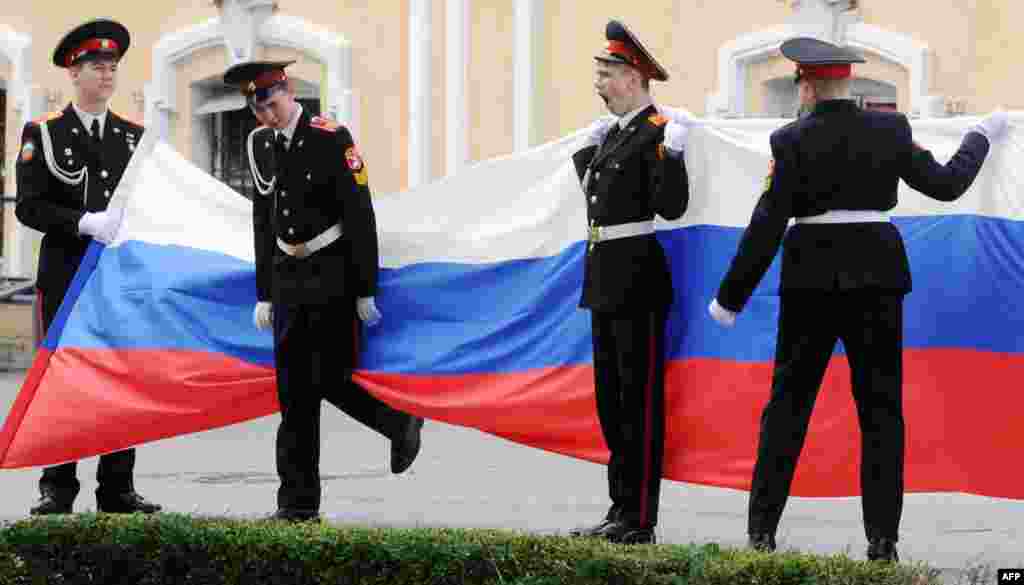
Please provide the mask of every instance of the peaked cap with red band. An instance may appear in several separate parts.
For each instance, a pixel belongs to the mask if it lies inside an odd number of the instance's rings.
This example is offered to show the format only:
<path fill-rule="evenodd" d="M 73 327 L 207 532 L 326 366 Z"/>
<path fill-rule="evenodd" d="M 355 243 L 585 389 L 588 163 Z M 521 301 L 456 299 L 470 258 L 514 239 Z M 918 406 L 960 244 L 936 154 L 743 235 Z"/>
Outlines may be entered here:
<path fill-rule="evenodd" d="M 610 20 L 606 27 L 606 42 L 603 52 L 593 58 L 597 60 L 611 63 L 626 64 L 638 69 L 645 77 L 659 81 L 666 81 L 669 77 L 667 71 L 658 63 L 624 24 L 615 20 Z"/>
<path fill-rule="evenodd" d="M 80 63 L 100 57 L 112 58 L 116 61 L 121 59 L 127 51 L 130 45 L 130 34 L 124 26 L 113 20 L 99 19 L 88 22 L 77 27 L 66 34 L 58 44 L 53 54 L 53 64 L 61 68 L 67 68 Z"/>
<path fill-rule="evenodd" d="M 275 87 L 286 82 L 288 78 L 285 68 L 296 61 L 259 61 L 236 64 L 226 71 L 223 78 L 225 84 L 238 87 L 242 94 L 248 98 L 260 101 L 267 99 Z"/>
<path fill-rule="evenodd" d="M 840 79 L 849 78 L 852 74 L 852 63 L 865 63 L 864 58 L 852 50 L 813 38 L 805 37 L 799 37 L 785 41 L 779 49 L 786 58 L 796 63 L 796 82 L 805 79 Z"/>

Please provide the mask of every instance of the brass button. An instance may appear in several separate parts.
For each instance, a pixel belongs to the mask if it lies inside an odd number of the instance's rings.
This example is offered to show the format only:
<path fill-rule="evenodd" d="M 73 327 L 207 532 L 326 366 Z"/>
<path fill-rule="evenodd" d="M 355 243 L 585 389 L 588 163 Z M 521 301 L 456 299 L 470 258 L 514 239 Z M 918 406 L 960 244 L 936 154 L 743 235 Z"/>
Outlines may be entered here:
<path fill-rule="evenodd" d="M 101 173 L 100 172 L 102 178 L 108 178 L 109 175 L 107 170 L 102 170 Z"/>
<path fill-rule="evenodd" d="M 108 198 L 112 195 L 111 194 L 109 190 L 105 190 L 104 192 L 104 196 L 107 198 Z"/>
<path fill-rule="evenodd" d="M 595 196 L 591 196 L 590 201 L 592 204 L 597 202 L 597 197 Z"/>
<path fill-rule="evenodd" d="M 290 215 L 290 210 L 286 208 L 282 210 L 283 215 L 287 217 L 288 216 Z"/>
<path fill-rule="evenodd" d="M 289 227 L 288 230 L 289 235 L 294 235 L 295 231 L 293 227 Z"/>

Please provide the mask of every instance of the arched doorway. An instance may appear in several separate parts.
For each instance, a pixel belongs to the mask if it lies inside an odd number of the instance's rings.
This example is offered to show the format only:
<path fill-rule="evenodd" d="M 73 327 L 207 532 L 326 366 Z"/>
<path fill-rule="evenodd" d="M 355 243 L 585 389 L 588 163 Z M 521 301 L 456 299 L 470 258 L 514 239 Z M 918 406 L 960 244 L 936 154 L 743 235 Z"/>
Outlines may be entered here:
<path fill-rule="evenodd" d="M 269 58 L 283 50 L 288 51 L 289 59 L 303 54 L 317 62 L 322 75 L 301 75 L 307 80 L 322 76 L 323 92 L 317 91 L 327 110 L 323 113 L 347 125 L 355 134 L 357 130 L 353 114 L 351 56 L 351 43 L 344 37 L 321 29 L 300 18 L 278 13 L 271 15 L 259 26 L 251 29 L 252 37 L 240 42 L 236 40 L 231 42 L 223 35 L 234 28 L 228 20 L 245 16 L 237 11 L 231 11 L 205 22 L 162 36 L 153 49 L 153 79 L 146 87 L 146 126 L 165 138 L 170 135 L 172 118 L 183 110 L 190 113 L 190 109 L 179 104 L 178 79 L 179 65 L 198 53 L 213 49 L 224 51 L 219 68 L 220 72 L 238 58 L 231 51 L 231 46 L 249 43 L 256 49 L 262 50 L 262 58 Z M 295 68 L 302 69 L 303 63 L 299 62 Z M 210 76 L 202 75 L 204 82 Z M 204 83 L 193 78 L 200 86 Z M 203 98 L 192 93 L 193 98 Z M 209 88 L 200 87 L 200 92 Z"/>
<path fill-rule="evenodd" d="M 225 86 L 217 76 L 192 83 L 192 117 L 196 122 L 193 127 L 192 161 L 244 196 L 251 199 L 253 195 L 253 183 L 246 156 L 245 142 L 250 132 L 258 126 L 258 122 L 237 90 Z M 292 77 L 298 101 L 302 104 L 304 110 L 314 115 L 321 115 L 320 85 L 297 77 Z"/>
<path fill-rule="evenodd" d="M 718 88 L 707 96 L 706 115 L 713 117 L 736 117 L 759 116 L 757 109 L 770 107 L 778 110 L 783 109 L 783 102 L 770 101 L 757 93 L 774 89 L 784 93 L 781 82 L 763 83 L 767 80 L 781 79 L 792 73 L 792 65 L 781 57 L 778 48 L 783 41 L 798 35 L 799 29 L 788 25 L 741 35 L 723 44 L 718 50 Z M 868 64 L 856 68 L 867 78 L 898 86 L 899 108 L 912 116 L 928 117 L 944 115 L 944 96 L 928 94 L 930 85 L 929 48 L 908 36 L 860 22 L 849 25 L 844 36 L 846 44 L 868 57 Z"/>

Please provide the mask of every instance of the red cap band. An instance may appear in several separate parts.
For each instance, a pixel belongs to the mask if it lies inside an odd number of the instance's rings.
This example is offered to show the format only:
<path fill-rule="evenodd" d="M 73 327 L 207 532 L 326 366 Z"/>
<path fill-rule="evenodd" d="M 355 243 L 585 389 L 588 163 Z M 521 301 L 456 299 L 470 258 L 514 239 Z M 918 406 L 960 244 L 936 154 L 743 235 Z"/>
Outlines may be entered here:
<path fill-rule="evenodd" d="M 101 50 L 119 53 L 120 48 L 117 42 L 111 39 L 92 38 L 84 42 L 77 48 L 67 54 L 65 61 L 66 66 L 70 67 L 73 63 L 86 54 L 93 51 L 97 51 Z"/>
<path fill-rule="evenodd" d="M 850 77 L 852 73 L 852 64 L 830 64 L 828 65 L 797 65 L 796 71 L 797 75 L 800 79 L 842 79 Z"/>
<path fill-rule="evenodd" d="M 263 72 L 253 80 L 245 85 L 245 93 L 250 94 L 254 93 L 258 89 L 265 89 L 271 87 L 288 79 L 286 72 L 282 69 L 277 69 Z"/>
<path fill-rule="evenodd" d="M 625 59 L 647 77 L 654 77 L 653 67 L 644 57 L 640 55 L 628 44 L 621 41 L 613 40 L 606 41 L 605 49 L 607 53 L 621 57 Z"/>

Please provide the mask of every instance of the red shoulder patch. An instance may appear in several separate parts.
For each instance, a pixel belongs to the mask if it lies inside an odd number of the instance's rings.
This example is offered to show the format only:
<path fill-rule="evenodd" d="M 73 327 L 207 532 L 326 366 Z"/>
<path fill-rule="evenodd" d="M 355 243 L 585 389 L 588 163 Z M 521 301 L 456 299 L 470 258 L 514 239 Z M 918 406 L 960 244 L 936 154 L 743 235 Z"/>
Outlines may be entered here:
<path fill-rule="evenodd" d="M 24 163 L 30 162 L 34 158 L 35 148 L 35 144 L 31 141 L 26 141 L 23 145 L 20 154 L 19 160 Z"/>
<path fill-rule="evenodd" d="M 362 170 L 364 166 L 364 162 L 354 145 L 345 151 L 346 162 L 349 168 L 354 172 L 358 172 Z"/>
<path fill-rule="evenodd" d="M 339 124 L 327 118 L 319 116 L 313 116 L 310 121 L 310 126 L 328 132 L 336 132 L 339 127 Z"/>
<path fill-rule="evenodd" d="M 648 120 L 654 125 L 659 127 L 665 125 L 669 120 L 665 117 L 659 114 L 656 114 L 649 117 Z"/>
<path fill-rule="evenodd" d="M 348 168 L 352 171 L 355 182 L 359 185 L 367 186 L 368 180 L 368 175 L 366 165 L 354 144 L 345 150 L 344 154 Z"/>

